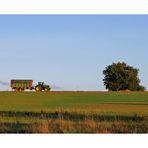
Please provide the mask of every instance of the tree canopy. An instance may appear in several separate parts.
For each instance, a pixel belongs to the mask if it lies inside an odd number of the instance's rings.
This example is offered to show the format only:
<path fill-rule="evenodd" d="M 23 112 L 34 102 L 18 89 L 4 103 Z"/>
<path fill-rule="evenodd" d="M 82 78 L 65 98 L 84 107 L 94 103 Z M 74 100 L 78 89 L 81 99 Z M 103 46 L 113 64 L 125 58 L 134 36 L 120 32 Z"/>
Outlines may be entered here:
<path fill-rule="evenodd" d="M 104 84 L 109 91 L 119 91 L 123 90 L 138 91 L 144 91 L 145 89 L 145 87 L 140 85 L 140 80 L 138 76 L 138 74 L 139 70 L 131 66 L 130 66 L 123 62 L 117 62 L 119 63 L 114 63 L 111 65 L 107 66 L 103 72 L 103 73 L 105 76 L 103 80 Z"/>

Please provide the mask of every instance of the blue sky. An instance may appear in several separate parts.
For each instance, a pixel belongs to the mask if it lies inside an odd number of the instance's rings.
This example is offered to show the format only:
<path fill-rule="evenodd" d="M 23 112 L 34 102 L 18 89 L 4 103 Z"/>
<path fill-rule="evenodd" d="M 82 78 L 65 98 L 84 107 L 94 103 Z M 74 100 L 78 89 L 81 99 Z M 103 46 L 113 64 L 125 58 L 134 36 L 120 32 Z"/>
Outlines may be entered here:
<path fill-rule="evenodd" d="M 44 81 L 52 86 L 54 90 L 88 90 L 92 91 L 101 90 L 105 90 L 102 79 L 103 77 L 102 72 L 106 66 L 114 62 L 123 61 L 139 69 L 139 76 L 141 80 L 141 84 L 148 88 L 148 15 L 0 15 L 0 81 L 6 82 L 2 84 L 0 82 L 0 90 L 6 90 L 10 89 L 6 84 L 12 79 L 33 79 L 35 84 L 39 81 Z"/>

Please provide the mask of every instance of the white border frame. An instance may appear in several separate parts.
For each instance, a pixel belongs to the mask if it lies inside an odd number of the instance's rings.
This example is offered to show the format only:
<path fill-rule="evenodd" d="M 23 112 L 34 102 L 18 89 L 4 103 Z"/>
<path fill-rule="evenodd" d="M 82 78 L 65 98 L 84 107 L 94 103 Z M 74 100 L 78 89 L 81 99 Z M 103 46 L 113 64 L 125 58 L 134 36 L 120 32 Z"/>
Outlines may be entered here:
<path fill-rule="evenodd" d="M 148 1 L 146 0 L 0 0 L 0 14 L 148 14 Z"/>
<path fill-rule="evenodd" d="M 133 134 L 119 134 L 121 135 L 115 134 L 103 134 L 105 135 L 99 134 L 61 134 L 63 135 L 56 134 L 50 135 L 52 134 L 21 134 L 23 135 L 17 134 L 10 134 L 8 135 L 0 135 L 0 140 L 1 146 L 5 147 L 5 148 L 9 147 L 16 148 L 42 148 L 47 148 L 51 147 L 56 148 L 97 148 L 112 148 L 110 147 L 117 148 L 127 148 L 129 147 L 134 148 L 147 148 L 148 144 L 147 135 Z"/>

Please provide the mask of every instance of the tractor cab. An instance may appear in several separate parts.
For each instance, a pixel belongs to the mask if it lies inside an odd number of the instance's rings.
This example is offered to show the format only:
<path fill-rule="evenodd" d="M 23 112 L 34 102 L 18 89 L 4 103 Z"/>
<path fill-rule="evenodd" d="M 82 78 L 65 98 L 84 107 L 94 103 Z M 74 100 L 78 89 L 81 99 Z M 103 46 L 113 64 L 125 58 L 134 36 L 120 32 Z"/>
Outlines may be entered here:
<path fill-rule="evenodd" d="M 43 86 L 44 84 L 44 82 L 38 82 L 38 86 L 39 85 Z"/>

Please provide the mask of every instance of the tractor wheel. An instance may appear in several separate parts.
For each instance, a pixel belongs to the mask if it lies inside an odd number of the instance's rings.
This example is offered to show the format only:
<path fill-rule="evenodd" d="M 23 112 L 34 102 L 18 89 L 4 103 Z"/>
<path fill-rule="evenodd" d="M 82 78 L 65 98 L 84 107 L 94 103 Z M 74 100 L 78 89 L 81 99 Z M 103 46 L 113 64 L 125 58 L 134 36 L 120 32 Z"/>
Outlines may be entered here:
<path fill-rule="evenodd" d="M 36 86 L 35 89 L 36 92 L 42 91 L 41 90 L 40 86 Z"/>
<path fill-rule="evenodd" d="M 46 92 L 50 90 L 47 88 L 45 88 L 44 91 L 46 91 Z"/>

